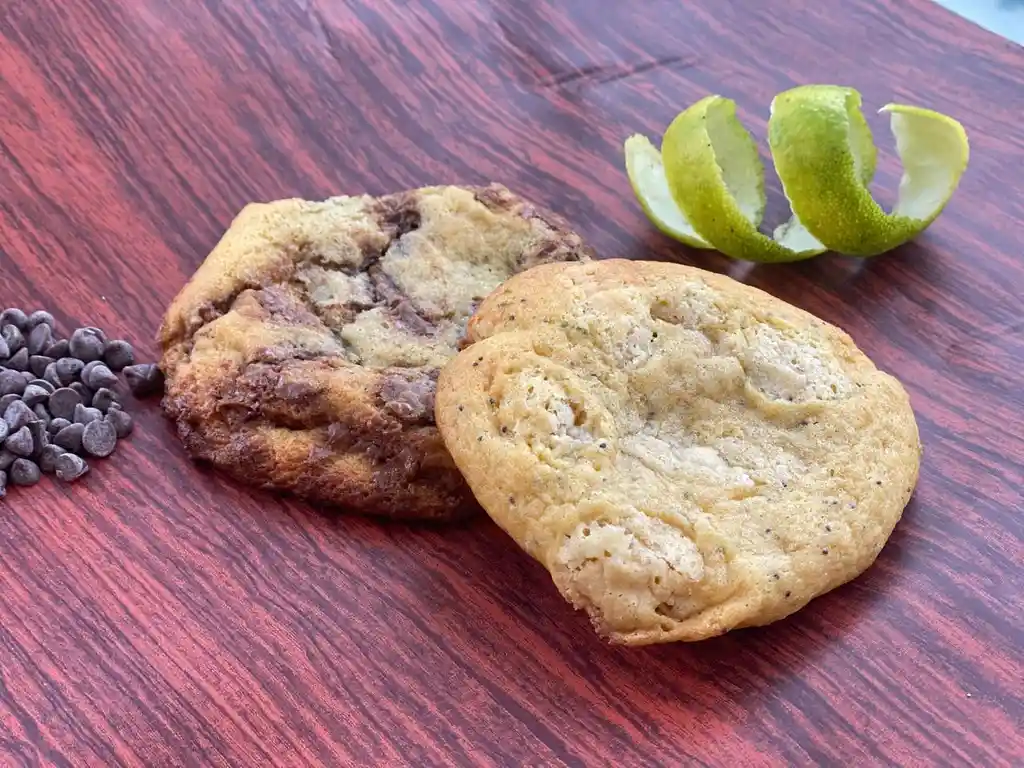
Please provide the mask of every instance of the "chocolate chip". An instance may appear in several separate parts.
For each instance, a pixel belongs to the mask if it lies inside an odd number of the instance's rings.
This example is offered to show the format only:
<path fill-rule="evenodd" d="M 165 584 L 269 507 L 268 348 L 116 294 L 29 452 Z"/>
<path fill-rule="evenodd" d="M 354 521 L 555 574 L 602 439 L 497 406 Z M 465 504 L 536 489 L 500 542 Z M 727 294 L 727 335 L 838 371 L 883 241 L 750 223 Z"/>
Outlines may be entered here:
<path fill-rule="evenodd" d="M 29 351 L 24 347 L 22 347 L 10 357 L 4 365 L 9 369 L 20 372 L 28 371 L 29 362 Z"/>
<path fill-rule="evenodd" d="M 3 418 L 11 433 L 15 432 L 36 418 L 31 408 L 23 400 L 18 400 L 11 403 L 3 413 Z"/>
<path fill-rule="evenodd" d="M 122 370 L 126 367 L 134 364 L 134 352 L 132 347 L 128 342 L 121 340 L 112 340 L 107 342 L 104 347 L 104 354 L 103 359 L 112 371 L 118 372 Z"/>
<path fill-rule="evenodd" d="M 116 447 L 117 437 L 115 428 L 111 423 L 101 420 L 97 420 L 86 424 L 82 439 L 82 444 L 85 451 L 93 456 L 105 457 L 113 453 Z"/>
<path fill-rule="evenodd" d="M 24 337 L 20 329 L 16 326 L 12 324 L 5 324 L 0 331 L 0 338 L 3 338 L 7 345 L 9 351 L 8 354 L 12 355 L 24 346 Z"/>
<path fill-rule="evenodd" d="M 46 429 L 46 425 L 42 422 L 38 420 L 29 423 L 26 427 L 32 436 L 33 444 L 32 456 L 38 456 L 44 447 L 50 443 L 49 434 Z"/>
<path fill-rule="evenodd" d="M 138 364 L 124 368 L 123 372 L 130 390 L 137 397 L 143 397 L 161 392 L 164 384 L 164 377 L 162 372 L 156 364 Z"/>
<path fill-rule="evenodd" d="M 61 339 L 54 342 L 45 350 L 44 354 L 49 357 L 57 359 L 69 356 L 70 348 L 69 341 L 66 339 Z"/>
<path fill-rule="evenodd" d="M 80 372 L 79 378 L 83 383 L 87 383 L 89 377 L 91 376 L 92 372 L 96 367 L 104 365 L 103 360 L 95 360 L 84 364 Z"/>
<path fill-rule="evenodd" d="M 30 356 L 28 368 L 36 377 L 40 378 L 44 376 L 47 366 L 55 361 L 54 359 L 45 355 L 40 355 L 39 354 Z"/>
<path fill-rule="evenodd" d="M 69 482 L 73 482 L 86 474 L 89 470 L 88 464 L 79 456 L 72 453 L 64 453 L 57 457 L 55 464 L 56 468 L 56 476 L 60 479 Z"/>
<path fill-rule="evenodd" d="M 57 365 L 56 362 L 47 366 L 42 378 L 56 388 L 64 386 L 57 371 Z"/>
<path fill-rule="evenodd" d="M 22 376 L 16 371 L 4 369 L 0 371 L 0 395 L 15 395 L 19 397 L 24 392 L 25 386 L 25 382 Z"/>
<path fill-rule="evenodd" d="M 17 456 L 23 457 L 27 457 L 32 455 L 34 448 L 33 436 L 26 425 L 19 429 L 8 436 L 4 444 L 6 449 Z"/>
<path fill-rule="evenodd" d="M 39 482 L 41 475 L 40 468 L 31 460 L 24 458 L 18 458 L 11 467 L 9 473 L 10 480 L 13 484 L 21 486 L 29 486 L 34 485 Z"/>
<path fill-rule="evenodd" d="M 30 386 L 36 386 L 42 388 L 50 395 L 56 388 L 53 384 L 43 379 L 37 379 L 30 380 L 26 389 Z"/>
<path fill-rule="evenodd" d="M 55 320 L 52 314 L 43 310 L 37 310 L 27 317 L 27 326 L 29 329 L 33 329 L 43 323 L 52 329 L 55 325 Z"/>
<path fill-rule="evenodd" d="M 81 396 L 75 389 L 66 388 L 60 388 L 50 395 L 48 403 L 50 412 L 53 417 L 65 418 L 69 420 L 73 419 L 75 406 L 83 402 Z"/>
<path fill-rule="evenodd" d="M 84 362 L 89 362 L 102 359 L 104 344 L 103 340 L 94 328 L 78 328 L 71 336 L 69 342 L 70 355 Z"/>
<path fill-rule="evenodd" d="M 44 403 L 38 403 L 32 409 L 36 419 L 42 423 L 46 429 L 48 428 L 51 420 L 51 416 L 48 411 Z"/>
<path fill-rule="evenodd" d="M 58 458 L 66 453 L 66 450 L 55 444 L 47 444 L 39 454 L 38 462 L 41 472 L 48 474 L 53 474 L 56 470 L 56 463 Z"/>
<path fill-rule="evenodd" d="M 133 432 L 133 418 L 122 409 L 116 388 L 119 383 L 117 372 L 126 369 L 125 377 L 131 391 L 139 397 L 163 391 L 164 377 L 157 365 L 136 365 L 133 346 L 123 339 L 109 340 L 99 327 L 79 327 L 67 340 L 56 337 L 54 315 L 42 309 L 28 315 L 13 307 L 0 314 L 0 418 L 0 473 L 5 473 L 0 482 L 31 485 L 37 482 L 42 472 L 53 473 L 66 480 L 75 480 L 90 470 L 82 457 L 86 454 L 104 457 L 115 451 L 117 441 Z"/>
<path fill-rule="evenodd" d="M 22 330 L 28 329 L 28 317 L 22 309 L 18 308 L 6 308 L 0 315 L 0 326 L 12 325 Z"/>
<path fill-rule="evenodd" d="M 72 422 L 63 418 L 52 418 L 48 426 L 48 430 L 52 436 L 54 435 L 64 428 L 70 425 Z"/>
<path fill-rule="evenodd" d="M 92 405 L 91 406 L 106 414 L 112 405 L 120 403 L 119 397 L 113 390 L 104 387 L 97 390 L 93 396 Z"/>
<path fill-rule="evenodd" d="M 103 414 L 96 408 L 84 406 L 82 403 L 75 406 L 73 418 L 74 423 L 87 424 L 102 418 Z"/>
<path fill-rule="evenodd" d="M 82 370 L 81 379 L 84 384 L 94 390 L 106 387 L 108 388 L 114 386 L 118 383 L 118 377 L 102 361 L 94 361 L 87 364 Z"/>
<path fill-rule="evenodd" d="M 43 353 L 51 344 L 53 340 L 51 326 L 42 322 L 31 329 L 28 336 L 26 347 L 29 355 L 38 355 Z"/>
<path fill-rule="evenodd" d="M 84 368 L 84 363 L 80 360 L 73 357 L 60 358 L 56 363 L 56 369 L 62 386 L 68 386 L 79 378 Z"/>
<path fill-rule="evenodd" d="M 105 417 L 106 421 L 113 425 L 117 436 L 120 440 L 126 437 L 133 431 L 133 420 L 130 414 L 118 408 L 111 408 L 107 413 Z"/>
<path fill-rule="evenodd" d="M 83 404 L 87 406 L 91 406 L 93 395 L 93 391 L 81 382 L 74 382 L 67 387 L 78 393 Z"/>
<path fill-rule="evenodd" d="M 82 437 L 85 429 L 85 425 L 73 423 L 62 429 L 53 436 L 52 442 L 70 452 L 77 453 L 82 450 Z"/>
<path fill-rule="evenodd" d="M 23 402 L 29 406 L 34 406 L 49 399 L 50 392 L 42 387 L 31 383 L 24 391 L 22 398 Z"/>

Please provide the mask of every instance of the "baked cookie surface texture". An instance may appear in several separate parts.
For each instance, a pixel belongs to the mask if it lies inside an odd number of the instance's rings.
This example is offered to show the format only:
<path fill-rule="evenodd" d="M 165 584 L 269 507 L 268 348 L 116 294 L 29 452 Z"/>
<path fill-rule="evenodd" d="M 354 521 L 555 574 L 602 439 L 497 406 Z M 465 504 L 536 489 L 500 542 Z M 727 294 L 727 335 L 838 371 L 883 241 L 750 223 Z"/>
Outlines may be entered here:
<path fill-rule="evenodd" d="M 439 369 L 456 353 L 466 322 L 480 301 L 511 275 L 541 263 L 588 258 L 587 248 L 559 217 L 535 207 L 498 184 L 480 188 L 430 187 L 383 197 L 337 197 L 319 203 L 294 199 L 246 206 L 168 309 L 160 333 L 167 387 L 163 405 L 189 453 L 252 485 L 295 493 L 309 500 L 346 507 L 355 512 L 410 519 L 451 519 L 477 508 L 443 445 L 434 422 L 434 392 Z"/>
<path fill-rule="evenodd" d="M 767 294 L 726 277 L 675 264 L 612 260 L 538 267 L 511 279 L 484 301 L 468 327 L 469 345 L 442 371 L 437 394 L 437 421 L 447 446 L 484 509 L 528 553 L 546 567 L 562 596 L 589 615 L 597 631 L 613 642 L 629 644 L 699 640 L 738 628 L 775 622 L 864 571 L 874 561 L 899 519 L 917 481 L 921 450 L 916 422 L 905 390 L 896 379 L 877 369 L 844 332 Z"/>

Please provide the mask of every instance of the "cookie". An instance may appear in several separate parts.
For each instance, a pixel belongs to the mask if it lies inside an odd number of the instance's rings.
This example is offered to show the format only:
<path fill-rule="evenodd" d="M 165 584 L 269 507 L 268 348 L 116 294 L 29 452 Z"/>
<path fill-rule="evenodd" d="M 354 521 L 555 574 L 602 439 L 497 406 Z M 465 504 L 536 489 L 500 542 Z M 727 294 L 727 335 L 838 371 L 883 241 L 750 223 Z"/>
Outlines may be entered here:
<path fill-rule="evenodd" d="M 477 508 L 443 445 L 434 422 L 434 392 L 439 369 L 453 356 L 476 304 L 511 275 L 538 264 L 588 258 L 588 249 L 560 218 L 533 205 L 498 184 L 480 188 L 432 187 L 381 197 L 337 197 L 319 203 L 294 199 L 246 206 L 168 309 L 160 332 L 166 388 L 163 404 L 189 453 L 254 486 L 292 492 L 311 501 L 340 506 L 355 512 L 407 519 L 451 519 Z"/>
<path fill-rule="evenodd" d="M 437 422 L 446 444 L 484 509 L 526 552 L 545 566 L 562 596 L 589 615 L 597 631 L 614 642 L 633 645 L 701 639 L 781 619 L 870 567 L 897 523 L 917 481 L 921 450 L 916 422 L 906 393 L 897 380 L 877 369 L 844 332 L 761 291 L 721 276 L 681 265 L 615 260 L 583 264 L 541 266 L 511 279 L 484 301 L 467 330 L 469 345 L 441 372 L 436 401 Z"/>

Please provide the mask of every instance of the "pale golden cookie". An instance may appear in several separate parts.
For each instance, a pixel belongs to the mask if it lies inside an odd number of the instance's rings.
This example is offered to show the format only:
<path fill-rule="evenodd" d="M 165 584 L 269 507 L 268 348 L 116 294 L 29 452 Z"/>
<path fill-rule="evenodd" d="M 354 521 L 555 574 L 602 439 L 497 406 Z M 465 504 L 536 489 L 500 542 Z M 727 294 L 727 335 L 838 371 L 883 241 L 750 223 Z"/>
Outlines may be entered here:
<path fill-rule="evenodd" d="M 681 265 L 616 260 L 541 266 L 513 278 L 486 299 L 469 325 L 470 345 L 443 369 L 437 391 L 436 419 L 449 450 L 485 510 L 527 552 L 546 567 L 565 599 L 588 613 L 599 633 L 627 645 L 702 639 L 741 627 L 767 624 L 793 613 L 812 599 L 858 575 L 873 562 L 898 521 L 917 481 L 921 449 L 914 415 L 902 385 L 873 365 L 844 332 L 767 294 L 722 276 Z"/>
<path fill-rule="evenodd" d="M 587 248 L 559 217 L 537 208 L 497 184 L 482 188 L 432 187 L 381 197 L 336 197 L 323 202 L 288 200 L 247 206 L 169 308 L 161 332 L 167 391 L 164 404 L 191 456 L 211 462 L 248 484 L 292 492 L 311 500 L 344 506 L 353 511 L 399 518 L 449 519 L 476 508 L 434 425 L 434 390 L 439 368 L 455 354 L 467 320 L 480 300 L 509 276 L 539 263 L 587 258 Z"/>

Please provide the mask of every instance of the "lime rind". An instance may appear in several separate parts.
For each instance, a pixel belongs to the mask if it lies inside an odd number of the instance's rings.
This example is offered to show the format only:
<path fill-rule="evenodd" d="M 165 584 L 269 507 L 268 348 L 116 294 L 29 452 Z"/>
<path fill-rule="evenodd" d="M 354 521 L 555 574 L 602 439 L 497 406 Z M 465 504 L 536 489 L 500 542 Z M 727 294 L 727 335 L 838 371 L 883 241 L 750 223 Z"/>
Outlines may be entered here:
<path fill-rule="evenodd" d="M 717 96 L 708 96 L 677 116 L 666 132 L 663 144 L 663 157 L 669 186 L 675 201 L 700 236 L 720 251 L 733 258 L 762 262 L 789 262 L 809 258 L 826 250 L 796 220 L 777 229 L 776 234 L 782 241 L 764 235 L 759 230 L 765 208 L 764 171 L 754 139 L 738 120 L 734 101 Z"/>
<path fill-rule="evenodd" d="M 890 215 L 875 201 L 868 188 L 873 172 L 876 151 L 861 109 L 860 95 L 852 89 L 821 86 L 804 86 L 777 96 L 769 126 L 769 143 L 778 174 L 794 211 L 809 232 L 831 250 L 844 254 L 867 257 L 883 253 L 916 237 L 936 219 L 955 192 L 967 164 L 969 149 L 966 134 L 958 121 L 930 110 L 893 104 L 882 109 L 891 114 L 891 127 L 904 171 L 897 204 Z"/>
<path fill-rule="evenodd" d="M 673 199 L 666 179 L 660 151 L 644 135 L 632 135 L 624 144 L 627 173 L 633 188 L 646 214 L 659 230 L 671 237 L 695 248 L 708 249 L 713 247 L 699 236 Z"/>
<path fill-rule="evenodd" d="M 759 262 L 797 261 L 831 250 L 850 255 L 874 256 L 916 237 L 939 216 L 955 191 L 970 159 L 967 135 L 960 123 L 946 115 L 918 107 L 890 103 L 879 111 L 890 115 L 890 125 L 904 170 L 895 207 L 889 215 L 874 200 L 868 188 L 874 176 L 878 152 L 861 108 L 861 95 L 853 89 L 828 84 L 797 87 L 778 95 L 772 102 L 768 136 L 772 157 L 794 216 L 768 237 L 759 231 L 765 207 L 764 172 L 754 140 L 737 118 L 735 102 L 715 95 L 704 98 L 680 114 L 666 130 L 661 153 L 644 136 L 631 136 L 626 145 L 627 169 L 635 191 L 649 217 L 665 233 L 695 247 L 713 247 L 734 258 Z"/>
<path fill-rule="evenodd" d="M 888 104 L 879 111 L 890 115 L 890 125 L 904 170 L 893 215 L 925 222 L 926 226 L 934 221 L 954 194 L 969 162 L 970 149 L 968 137 L 962 125 L 953 118 L 931 110 L 901 104 Z"/>

